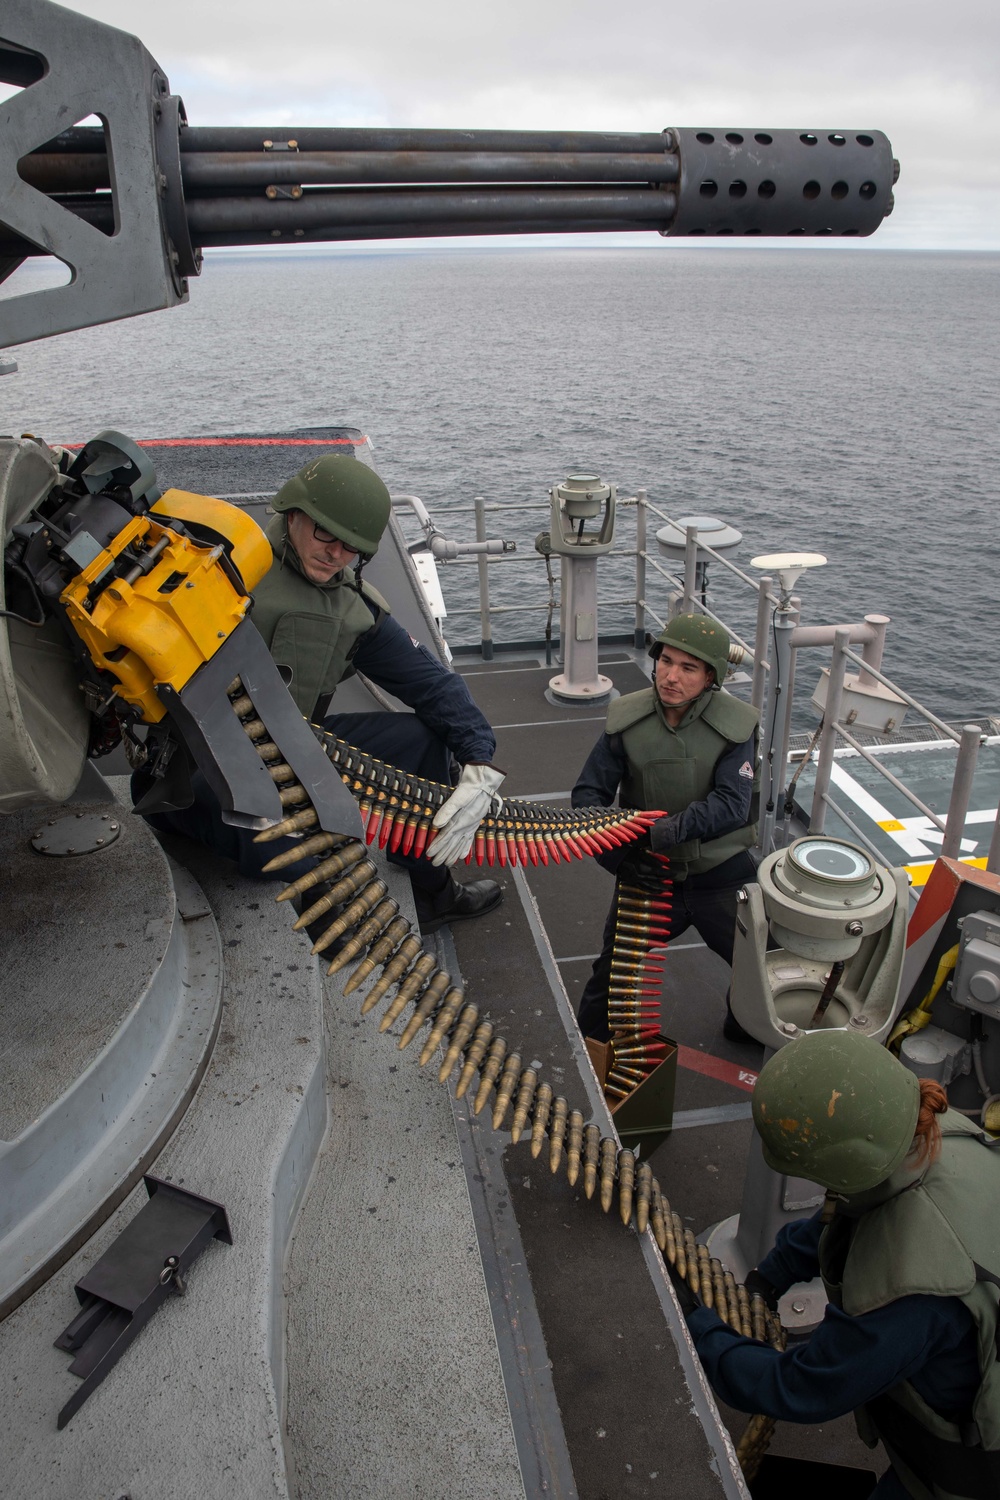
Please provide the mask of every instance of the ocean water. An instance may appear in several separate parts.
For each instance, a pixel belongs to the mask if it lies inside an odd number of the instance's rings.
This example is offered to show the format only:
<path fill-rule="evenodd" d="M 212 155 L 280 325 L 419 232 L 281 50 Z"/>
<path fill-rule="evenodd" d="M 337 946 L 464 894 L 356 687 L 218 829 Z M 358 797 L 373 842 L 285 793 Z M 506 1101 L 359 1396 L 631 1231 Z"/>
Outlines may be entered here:
<path fill-rule="evenodd" d="M 805 549 L 827 554 L 829 564 L 801 581 L 804 621 L 855 620 L 874 610 L 892 616 L 884 669 L 938 712 L 952 718 L 1000 710 L 1000 506 L 997 390 L 1000 371 L 1000 255 L 984 253 L 703 249 L 541 249 L 509 248 L 214 254 L 184 307 L 19 348 L 19 373 L 0 382 L 0 428 L 35 431 L 52 441 L 81 440 L 107 425 L 144 438 L 350 423 L 372 435 L 382 471 L 394 492 L 418 493 L 432 510 L 483 494 L 490 503 L 545 502 L 549 486 L 571 471 L 597 472 L 627 495 L 641 485 L 666 513 L 719 514 L 745 534 L 739 564 L 762 552 Z M 496 568 L 497 597 L 512 602 L 544 598 L 541 565 L 529 574 Z M 710 581 L 715 608 L 749 629 L 753 610 L 714 567 Z M 547 521 L 541 512 L 491 520 L 490 531 L 518 538 L 522 552 Z M 475 570 L 456 567 L 443 572 L 449 603 L 473 603 Z M 497 635 L 541 634 L 542 615 L 535 609 L 498 626 Z M 613 563 L 612 594 L 629 592 L 628 571 Z M 629 628 L 627 610 L 602 615 L 602 627 Z M 447 532 L 472 537 L 472 523 L 448 520 Z M 474 638 L 473 624 L 455 621 L 454 640 Z"/>

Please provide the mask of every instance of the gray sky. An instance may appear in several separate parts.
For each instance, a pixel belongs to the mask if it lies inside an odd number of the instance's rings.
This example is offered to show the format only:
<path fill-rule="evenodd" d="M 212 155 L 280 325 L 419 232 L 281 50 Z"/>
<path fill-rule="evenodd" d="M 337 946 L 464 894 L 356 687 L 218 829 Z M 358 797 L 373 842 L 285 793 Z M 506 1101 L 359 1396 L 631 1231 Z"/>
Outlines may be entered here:
<path fill-rule="evenodd" d="M 370 0 L 353 5 L 317 0 L 80 0 L 71 7 L 137 34 L 164 68 L 194 124 L 350 124 L 658 130 L 671 124 L 885 129 L 902 164 L 895 215 L 871 243 L 1000 249 L 1000 26 L 999 0 L 846 0 L 814 6 L 788 0 L 721 0 L 674 10 L 657 0 L 505 0 L 493 5 L 443 0 Z"/>

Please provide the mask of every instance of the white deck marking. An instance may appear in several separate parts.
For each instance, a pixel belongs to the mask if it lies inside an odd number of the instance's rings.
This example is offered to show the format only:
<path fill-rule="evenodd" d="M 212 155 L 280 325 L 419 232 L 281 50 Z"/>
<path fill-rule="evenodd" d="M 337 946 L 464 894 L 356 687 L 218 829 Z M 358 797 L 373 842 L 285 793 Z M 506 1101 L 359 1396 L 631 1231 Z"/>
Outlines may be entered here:
<path fill-rule="evenodd" d="M 840 765 L 835 762 L 831 768 L 831 781 L 849 797 L 858 808 L 880 826 L 903 850 L 910 859 L 932 856 L 932 850 L 914 834 L 907 831 L 904 825 L 878 800 Z"/>

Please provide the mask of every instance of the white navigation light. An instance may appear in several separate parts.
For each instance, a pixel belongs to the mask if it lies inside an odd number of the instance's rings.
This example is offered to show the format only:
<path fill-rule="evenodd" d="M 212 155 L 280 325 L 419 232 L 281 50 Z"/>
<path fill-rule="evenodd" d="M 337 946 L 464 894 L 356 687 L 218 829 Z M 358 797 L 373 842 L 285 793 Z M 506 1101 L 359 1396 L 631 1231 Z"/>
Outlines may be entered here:
<path fill-rule="evenodd" d="M 759 555 L 751 560 L 751 565 L 765 572 L 778 573 L 783 596 L 788 597 L 802 573 L 811 568 L 822 566 L 828 562 L 826 556 L 818 553 L 795 552 Z"/>

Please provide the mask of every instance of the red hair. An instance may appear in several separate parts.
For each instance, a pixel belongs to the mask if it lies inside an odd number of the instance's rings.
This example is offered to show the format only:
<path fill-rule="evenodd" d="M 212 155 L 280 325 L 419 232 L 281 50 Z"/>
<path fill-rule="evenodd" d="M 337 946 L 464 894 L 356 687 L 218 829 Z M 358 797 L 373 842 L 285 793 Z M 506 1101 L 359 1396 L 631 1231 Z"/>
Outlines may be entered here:
<path fill-rule="evenodd" d="M 919 1080 L 920 1106 L 911 1151 L 915 1165 L 919 1167 L 933 1164 L 941 1151 L 941 1129 L 936 1117 L 948 1109 L 948 1100 L 944 1088 L 934 1080 L 923 1078 Z"/>

